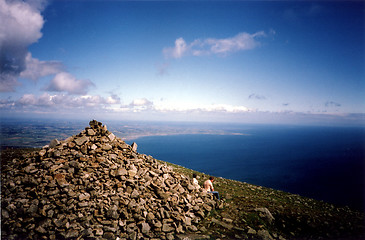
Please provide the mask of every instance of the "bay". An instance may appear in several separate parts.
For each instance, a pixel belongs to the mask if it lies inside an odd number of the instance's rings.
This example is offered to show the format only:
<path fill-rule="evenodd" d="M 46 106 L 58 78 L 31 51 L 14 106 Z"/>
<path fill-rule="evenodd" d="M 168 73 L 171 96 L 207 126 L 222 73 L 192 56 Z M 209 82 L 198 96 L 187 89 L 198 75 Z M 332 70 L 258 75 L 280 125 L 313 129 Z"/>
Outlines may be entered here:
<path fill-rule="evenodd" d="M 170 162 L 211 175 L 241 181 L 285 191 L 341 205 L 347 205 L 357 209 L 364 210 L 364 185 L 365 133 L 364 128 L 328 127 L 278 126 L 242 126 L 237 130 L 246 135 L 186 135 L 142 137 L 136 140 L 139 146 L 138 151 L 152 156 L 158 159 Z"/>

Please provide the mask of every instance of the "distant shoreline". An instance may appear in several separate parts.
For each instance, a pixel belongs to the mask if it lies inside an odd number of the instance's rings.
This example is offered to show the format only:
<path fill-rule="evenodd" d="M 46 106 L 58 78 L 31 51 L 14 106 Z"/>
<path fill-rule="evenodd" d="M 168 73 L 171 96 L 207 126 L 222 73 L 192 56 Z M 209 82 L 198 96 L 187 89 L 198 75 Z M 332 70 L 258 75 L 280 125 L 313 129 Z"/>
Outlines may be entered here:
<path fill-rule="evenodd" d="M 126 137 L 122 137 L 118 136 L 119 137 L 124 141 L 129 141 L 136 140 L 140 138 L 147 137 L 169 136 L 188 135 L 218 135 L 225 136 L 223 135 L 230 136 L 248 136 L 251 134 L 239 133 L 211 133 L 193 132 L 187 133 L 183 132 L 185 133 L 153 133 L 147 134 L 131 135 Z"/>

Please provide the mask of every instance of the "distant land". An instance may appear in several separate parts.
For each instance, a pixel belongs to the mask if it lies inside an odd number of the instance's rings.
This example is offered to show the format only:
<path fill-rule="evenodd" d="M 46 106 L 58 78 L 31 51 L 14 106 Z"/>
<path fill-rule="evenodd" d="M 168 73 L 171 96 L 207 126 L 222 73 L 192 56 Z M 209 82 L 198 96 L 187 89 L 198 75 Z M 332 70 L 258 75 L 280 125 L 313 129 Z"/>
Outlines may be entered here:
<path fill-rule="evenodd" d="M 2 148 L 7 147 L 41 147 L 48 144 L 53 139 L 63 140 L 72 135 L 78 134 L 84 127 L 88 121 L 78 120 L 71 120 L 23 119 L 2 119 L 0 123 L 1 132 L 0 133 L 0 145 Z M 125 141 L 132 141 L 141 137 L 152 136 L 184 135 L 187 134 L 232 135 L 247 135 L 233 130 L 232 126 L 225 124 L 209 123 L 211 124 L 201 123 L 171 122 L 141 122 L 119 121 L 104 121 L 110 130 L 118 137 Z"/>

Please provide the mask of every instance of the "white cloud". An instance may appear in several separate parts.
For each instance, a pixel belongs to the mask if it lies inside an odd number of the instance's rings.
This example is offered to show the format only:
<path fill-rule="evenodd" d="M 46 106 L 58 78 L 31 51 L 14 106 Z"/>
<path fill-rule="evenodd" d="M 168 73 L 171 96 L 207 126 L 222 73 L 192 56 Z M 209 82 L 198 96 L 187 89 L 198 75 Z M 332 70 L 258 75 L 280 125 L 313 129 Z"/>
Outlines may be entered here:
<path fill-rule="evenodd" d="M 83 80 L 77 79 L 73 76 L 70 74 L 66 72 L 59 72 L 61 73 L 57 73 L 45 90 L 49 91 L 62 92 L 66 92 L 70 94 L 76 94 L 83 95 L 87 93 L 90 86 L 94 86 L 94 84 L 89 80 Z"/>
<path fill-rule="evenodd" d="M 44 20 L 40 11 L 46 6 L 47 0 L 24 0 L 26 1 L 14 0 L 8 1 L 4 0 L 0 0 L 0 92 L 9 92 L 14 91 L 17 86 L 22 85 L 17 81 L 18 77 L 35 80 L 48 75 L 57 74 L 48 87 L 49 91 L 65 91 L 72 94 L 85 94 L 89 86 L 94 85 L 88 80 L 78 80 L 69 74 L 62 72 L 63 66 L 61 62 L 55 61 L 41 61 L 32 57 L 31 53 L 27 51 L 28 46 L 38 41 L 42 36 L 41 30 L 43 26 Z"/>
<path fill-rule="evenodd" d="M 120 97 L 115 94 L 110 95 L 112 96 L 107 97 L 106 102 L 108 104 L 120 104 Z"/>
<path fill-rule="evenodd" d="M 26 94 L 22 96 L 18 101 L 19 104 L 24 105 L 38 105 L 37 101 L 37 97 L 36 99 L 35 95 L 31 94 Z"/>
<path fill-rule="evenodd" d="M 25 47 L 32 43 L 36 42 L 42 35 L 41 31 L 40 31 L 43 26 L 44 22 L 39 10 L 25 1 L 10 1 L 0 0 L 0 18 L 2 23 L 0 29 L 0 42 L 2 46 L 9 44 L 10 45 L 20 45 Z"/>
<path fill-rule="evenodd" d="M 260 31 L 253 34 L 251 34 L 244 32 L 240 33 L 233 37 L 229 38 L 218 39 L 214 38 L 210 38 L 202 40 L 198 39 L 195 40 L 188 45 L 183 38 L 179 38 L 175 40 L 175 47 L 168 47 L 163 49 L 163 53 L 166 58 L 180 58 L 184 56 L 191 55 L 198 56 L 214 54 L 223 55 L 234 52 L 253 49 L 260 45 L 256 38 L 267 36 L 264 31 Z"/>
<path fill-rule="evenodd" d="M 154 105 L 153 109 L 160 112 L 218 112 L 223 113 L 221 112 L 232 113 L 246 112 L 250 111 L 250 109 L 244 106 L 237 106 L 226 104 L 221 104 L 199 105 L 181 105 L 173 104 L 169 105 L 165 104 L 163 104 L 158 105 Z"/>
<path fill-rule="evenodd" d="M 214 53 L 215 54 L 226 54 L 226 53 L 252 49 L 258 46 L 259 44 L 256 40 L 255 38 L 265 36 L 265 32 L 261 31 L 253 34 L 245 33 L 246 32 L 240 33 L 232 38 L 222 39 L 213 39 L 215 38 L 206 39 L 203 44 L 209 46 L 210 52 Z"/>
<path fill-rule="evenodd" d="M 119 109 L 116 111 L 131 112 L 140 112 L 153 109 L 153 102 L 152 102 L 145 98 L 137 98 L 139 99 L 134 99 L 130 104 L 126 105 L 121 105 Z"/>
<path fill-rule="evenodd" d="M 32 94 L 24 94 L 20 99 L 13 101 L 4 99 L 0 100 L 0 109 L 10 109 L 15 107 L 19 110 L 20 109 L 24 110 L 29 109 L 36 109 L 40 111 L 46 108 L 48 112 L 51 108 L 56 112 L 61 111 L 66 109 L 70 110 L 85 109 L 99 109 L 97 110 L 107 109 L 116 104 L 120 104 L 120 100 L 118 96 L 114 95 L 108 96 L 107 98 L 97 95 L 89 95 L 77 96 L 62 94 L 56 94 L 52 95 L 48 93 L 44 93 L 39 96 Z"/>
<path fill-rule="evenodd" d="M 25 63 L 26 67 L 25 70 L 20 73 L 20 77 L 36 80 L 42 77 L 49 75 L 52 75 L 61 72 L 63 68 L 63 64 L 61 62 L 55 61 L 41 61 L 37 59 L 32 57 L 31 53 L 28 52 L 25 59 Z"/>
<path fill-rule="evenodd" d="M 250 109 L 244 106 L 237 106 L 226 104 L 212 104 L 204 105 L 200 104 L 184 103 L 178 103 L 168 102 L 162 101 L 155 104 L 155 103 L 145 98 L 139 98 L 133 100 L 130 104 L 126 105 L 121 105 L 118 111 L 127 112 L 141 112 L 146 111 L 158 113 L 188 113 L 192 112 L 199 113 L 239 113 L 251 111 Z"/>
<path fill-rule="evenodd" d="M 183 38 L 179 38 L 175 40 L 175 47 L 171 48 L 167 48 L 163 49 L 165 56 L 173 58 L 181 58 L 187 51 L 189 47 L 187 45 L 184 39 Z"/>
<path fill-rule="evenodd" d="M 153 102 L 152 102 L 145 98 L 141 98 L 133 100 L 130 104 L 130 106 L 134 107 L 138 106 L 136 107 L 145 106 L 149 106 L 153 105 Z"/>
<path fill-rule="evenodd" d="M 4 92 L 7 91 L 14 91 L 15 87 L 18 85 L 17 78 L 21 72 L 25 70 L 26 65 L 27 47 L 38 40 L 42 36 L 41 29 L 43 27 L 44 21 L 40 13 L 40 8 L 43 4 L 44 1 L 30 1 L 31 4 L 25 1 L 16 1 L 18 0 L 10 1 L 0 0 L 0 78 L 0 91 Z"/>

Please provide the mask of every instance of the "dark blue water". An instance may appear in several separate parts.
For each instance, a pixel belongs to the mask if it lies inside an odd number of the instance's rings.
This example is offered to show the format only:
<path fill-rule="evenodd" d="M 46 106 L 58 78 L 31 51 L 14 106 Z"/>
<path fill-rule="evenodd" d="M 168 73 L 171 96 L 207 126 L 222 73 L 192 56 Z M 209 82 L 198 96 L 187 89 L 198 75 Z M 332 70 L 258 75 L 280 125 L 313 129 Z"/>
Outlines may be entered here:
<path fill-rule="evenodd" d="M 246 126 L 235 130 L 249 135 L 186 135 L 145 137 L 137 139 L 138 147 L 138 152 L 148 154 L 158 159 L 167 161 L 208 174 L 264 186 L 297 194 L 341 205 L 347 205 L 364 211 L 364 188 L 365 128 L 317 127 L 258 126 Z"/>

